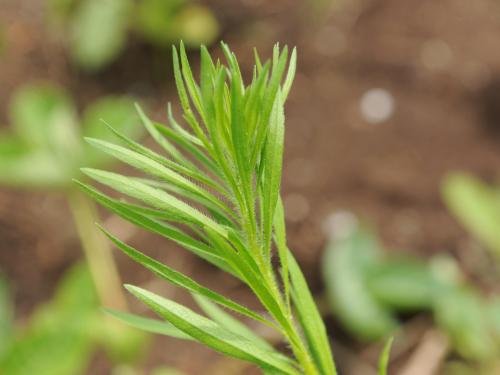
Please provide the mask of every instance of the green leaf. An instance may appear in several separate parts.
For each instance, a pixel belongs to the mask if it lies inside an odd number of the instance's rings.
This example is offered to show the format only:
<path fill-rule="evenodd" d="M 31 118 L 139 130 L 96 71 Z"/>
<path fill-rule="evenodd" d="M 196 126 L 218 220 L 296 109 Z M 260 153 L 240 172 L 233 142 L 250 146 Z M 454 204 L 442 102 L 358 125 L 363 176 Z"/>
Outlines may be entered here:
<path fill-rule="evenodd" d="M 56 86 L 49 84 L 37 84 L 25 86 L 16 91 L 10 104 L 9 110 L 10 120 L 15 131 L 25 143 L 43 148 L 55 147 L 74 151 L 75 143 L 78 143 L 78 130 L 76 124 L 76 111 L 70 97 L 61 89 Z"/>
<path fill-rule="evenodd" d="M 500 221 L 500 195 L 497 189 L 488 186 L 474 177 L 459 173 L 455 173 L 447 176 L 443 182 L 442 191 L 445 202 L 449 209 L 467 230 L 489 250 L 496 256 L 500 258 L 500 232 L 497 225 Z"/>
<path fill-rule="evenodd" d="M 216 70 L 210 55 L 206 47 L 201 45 L 200 52 L 201 57 L 200 70 L 200 82 L 201 96 L 203 105 L 203 109 L 207 116 L 207 122 L 214 121 L 214 108 L 213 104 L 212 91 L 214 87 L 215 83 L 214 79 L 216 76 Z M 171 112 L 170 104 L 169 106 L 169 112 Z"/>
<path fill-rule="evenodd" d="M 130 98 L 115 96 L 108 96 L 91 103 L 84 111 L 82 119 L 82 132 L 85 137 L 94 138 L 98 138 L 104 141 L 110 141 L 114 139 L 113 135 L 108 128 L 107 123 L 111 124 L 116 131 L 130 139 L 137 139 L 144 133 L 143 129 L 139 124 L 139 118 L 134 110 L 133 102 Z M 95 152 L 94 148 L 85 147 L 85 163 L 95 166 L 107 161 L 107 159 L 104 154 Z"/>
<path fill-rule="evenodd" d="M 210 247 L 188 235 L 179 229 L 147 216 L 143 212 L 135 210 L 129 205 L 119 201 L 110 198 L 90 186 L 75 180 L 82 190 L 102 205 L 126 220 L 136 225 L 149 231 L 160 235 L 168 239 L 172 240 L 201 258 L 230 273 L 234 272 L 229 267 L 222 258 L 214 254 Z"/>
<path fill-rule="evenodd" d="M 442 283 L 437 280 L 427 265 L 416 260 L 396 260 L 394 261 L 387 261 L 371 270 L 366 276 L 366 283 L 367 287 L 376 300 L 392 308 L 405 311 L 413 311 L 431 308 L 435 298 L 442 289 Z"/>
<path fill-rule="evenodd" d="M 393 341 L 393 336 L 386 341 L 386 342 L 380 358 L 379 360 L 378 375 L 387 375 L 388 373 L 388 369 L 390 357 L 390 353 Z"/>
<path fill-rule="evenodd" d="M 285 47 L 281 55 L 278 59 L 274 58 L 273 61 L 273 66 L 271 75 L 266 92 L 264 96 L 261 112 L 261 120 L 256 130 L 256 137 L 254 151 L 251 157 L 251 164 L 254 165 L 259 157 L 267 135 L 268 122 L 279 90 L 282 77 L 286 66 L 288 51 L 286 47 Z M 275 56 L 279 54 L 279 46 L 275 44 L 274 53 Z"/>
<path fill-rule="evenodd" d="M 279 195 L 282 170 L 282 162 L 284 142 L 284 119 L 283 104 L 281 98 L 281 93 L 278 92 L 271 116 L 268 136 L 267 137 L 263 161 L 264 169 L 264 177 L 262 181 L 262 212 L 264 248 L 268 260 L 271 256 L 271 243 L 272 229 L 276 207 Z"/>
<path fill-rule="evenodd" d="M 221 172 L 218 166 L 206 154 L 200 147 L 200 143 L 203 144 L 198 138 L 191 136 L 186 136 L 186 131 L 181 132 L 176 128 L 178 130 L 173 130 L 162 124 L 158 123 L 154 123 L 154 126 L 161 135 L 172 140 L 177 146 L 192 156 L 193 159 L 205 167 L 210 171 L 214 173 L 215 176 L 219 177 L 221 176 Z M 181 162 L 187 167 L 193 168 L 194 164 L 188 161 L 186 162 Z M 169 118 L 171 123 L 176 121 L 169 114 Z M 199 142 L 194 142 L 192 138 L 196 138 Z"/>
<path fill-rule="evenodd" d="M 150 119 L 145 115 L 140 106 L 136 103 L 135 107 L 143 125 L 156 142 L 170 155 L 175 159 L 180 162 L 189 165 L 189 163 L 185 157 L 165 138 L 163 137 Z"/>
<path fill-rule="evenodd" d="M 273 368 L 281 371 L 285 374 L 300 374 L 289 361 L 285 360 L 278 353 L 263 350 L 246 339 L 230 331 L 209 319 L 197 314 L 191 310 L 170 300 L 165 299 L 143 289 L 129 285 L 125 287 L 139 299 L 151 307 L 154 311 L 179 329 L 192 337 L 196 340 L 217 351 L 229 356 L 254 363 L 264 368 Z"/>
<path fill-rule="evenodd" d="M 104 309 L 105 312 L 117 319 L 127 324 L 132 327 L 145 331 L 152 333 L 163 335 L 180 339 L 193 340 L 190 336 L 181 331 L 171 324 L 167 322 L 149 318 L 142 317 L 137 315 L 109 309 Z"/>
<path fill-rule="evenodd" d="M 96 318 L 97 298 L 93 283 L 88 270 L 83 264 L 77 264 L 67 271 L 60 283 L 55 296 L 51 302 L 38 308 L 30 319 L 23 331 L 18 333 L 0 359 L 0 368 L 3 373 L 11 375 L 71 375 L 83 372 L 91 359 L 91 355 L 96 343 L 94 334 L 97 322 Z"/>
<path fill-rule="evenodd" d="M 137 4 L 136 15 L 137 13 L 135 26 L 145 39 L 159 46 L 169 46 L 178 37 L 173 23 L 175 16 L 186 2 L 186 0 L 142 0 Z"/>
<path fill-rule="evenodd" d="M 157 208 L 166 210 L 185 218 L 185 219 L 203 226 L 208 226 L 220 234 L 225 235 L 225 230 L 211 219 L 186 203 L 163 191 L 149 186 L 136 180 L 114 173 L 88 168 L 83 168 L 82 172 L 95 180 L 129 196 L 143 201 Z"/>
<path fill-rule="evenodd" d="M 487 306 L 474 291 L 464 288 L 456 287 L 441 295 L 436 301 L 434 308 L 435 319 L 439 327 L 444 330 L 453 343 L 458 352 L 465 357 L 479 361 L 488 361 L 498 357 L 499 352 L 498 347 L 495 342 L 494 336 L 489 323 Z"/>
<path fill-rule="evenodd" d="M 66 186 L 78 171 L 77 166 L 80 160 L 81 144 L 76 123 L 76 112 L 70 99 L 63 91 L 55 86 L 46 84 L 26 86 L 16 91 L 9 109 L 10 116 L 15 134 L 0 136 L 0 182 L 13 186 L 45 188 L 58 188 Z"/>
<path fill-rule="evenodd" d="M 229 207 L 228 207 L 212 194 L 206 190 L 195 184 L 188 179 L 170 169 L 158 162 L 148 157 L 120 146 L 107 142 L 90 138 L 86 138 L 87 142 L 96 148 L 101 150 L 110 155 L 124 162 L 149 174 L 159 178 L 180 188 L 181 194 L 187 197 L 191 194 L 183 194 L 184 189 L 187 193 L 191 193 L 207 202 L 207 205 L 213 205 L 214 209 L 220 210 L 227 215 L 234 216 L 234 214 Z"/>
<path fill-rule="evenodd" d="M 180 51 L 181 69 L 182 75 L 188 92 L 192 102 L 198 113 L 204 122 L 206 123 L 205 116 L 201 99 L 201 94 L 200 89 L 197 84 L 192 73 L 185 49 L 184 43 L 181 40 L 180 45 L 179 53 Z"/>
<path fill-rule="evenodd" d="M 296 48 L 294 48 L 291 55 L 290 60 L 288 71 L 283 86 L 283 101 L 286 101 L 294 79 L 296 71 L 296 67 L 297 57 Z"/>
<path fill-rule="evenodd" d="M 380 256 L 377 241 L 372 233 L 358 227 L 355 231 L 340 240 L 331 242 L 328 246 L 323 259 L 323 276 L 330 305 L 346 328 L 363 340 L 376 340 L 388 334 L 397 326 L 397 322 L 387 308 L 374 298 L 368 287 L 366 278 L 372 268 L 378 265 Z"/>
<path fill-rule="evenodd" d="M 277 202 L 274 220 L 275 236 L 275 240 L 281 267 L 281 275 L 283 283 L 284 293 L 288 308 L 290 305 L 290 283 L 288 257 L 288 252 L 289 252 L 286 241 L 286 230 L 284 213 L 284 209 L 281 197 L 278 197 L 278 202 Z"/>
<path fill-rule="evenodd" d="M 134 3 L 130 0 L 87 0 L 80 3 L 73 18 L 70 31 L 71 53 L 74 60 L 83 68 L 90 71 L 97 71 L 113 61 L 119 54 L 122 50 L 126 42 L 129 19 Z"/>
<path fill-rule="evenodd" d="M 108 125 L 109 130 L 117 137 L 125 143 L 130 149 L 175 171 L 193 179 L 210 187 L 223 194 L 225 193 L 224 189 L 216 182 L 204 175 L 199 169 L 194 167 L 194 165 L 188 164 L 188 166 L 182 165 L 168 159 L 145 147 Z"/>
<path fill-rule="evenodd" d="M 243 104 L 242 100 L 241 83 L 235 77 L 236 73 L 232 72 L 231 83 L 231 124 L 230 126 L 231 130 L 232 144 L 238 167 L 244 186 L 248 186 L 252 171 L 248 162 L 249 155 L 248 150 L 249 137 L 247 133 L 247 125 L 244 117 L 244 113 L 240 110 Z"/>
<path fill-rule="evenodd" d="M 270 351 L 274 350 L 270 344 L 259 336 L 255 334 L 252 330 L 219 307 L 209 299 L 198 294 L 192 294 L 192 295 L 196 302 L 207 315 L 217 323 L 235 333 L 245 338 L 264 349 Z"/>
<path fill-rule="evenodd" d="M 175 285 L 206 297 L 215 302 L 238 313 L 266 324 L 271 324 L 258 314 L 239 304 L 209 289 L 202 286 L 188 277 L 149 257 L 133 248 L 125 244 L 101 227 L 101 229 L 106 235 L 117 247 L 134 260 L 160 277 L 170 282 Z"/>
<path fill-rule="evenodd" d="M 316 305 L 303 274 L 297 262 L 289 251 L 288 258 L 288 262 L 290 269 L 290 274 L 292 290 L 292 299 L 297 311 L 298 318 L 303 329 L 306 338 L 309 345 L 309 349 L 315 361 L 316 366 L 320 368 L 322 373 L 336 375 L 336 371 L 329 342 L 324 323 Z"/>
<path fill-rule="evenodd" d="M 23 143 L 19 143 L 17 150 L 11 149 L 7 151 L 0 146 L 0 183 L 3 184 L 20 188 L 59 188 L 67 186 L 71 181 L 73 174 L 73 170 L 67 170 L 58 164 L 58 160 L 54 155 L 38 149 L 33 149 Z M 11 146 L 15 146 L 12 142 Z"/>

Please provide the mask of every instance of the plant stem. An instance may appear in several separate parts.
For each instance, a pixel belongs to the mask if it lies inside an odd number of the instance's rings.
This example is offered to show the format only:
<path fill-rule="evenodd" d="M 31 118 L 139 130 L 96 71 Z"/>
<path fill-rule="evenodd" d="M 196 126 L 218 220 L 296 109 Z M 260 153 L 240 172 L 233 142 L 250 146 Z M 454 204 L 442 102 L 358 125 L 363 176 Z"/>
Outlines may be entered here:
<path fill-rule="evenodd" d="M 81 243 L 97 292 L 102 304 L 106 307 L 122 310 L 127 310 L 126 300 L 122 291 L 120 278 L 117 269 L 111 250 L 104 236 L 99 233 L 95 225 L 99 220 L 98 213 L 93 201 L 89 200 L 85 195 L 75 189 L 71 189 L 65 194 L 70 207 Z"/>
<path fill-rule="evenodd" d="M 287 338 L 291 346 L 293 352 L 300 364 L 303 370 L 305 375 L 320 375 L 301 336 L 293 319 L 289 314 L 285 314 L 289 323 L 289 327 L 291 327 L 291 330 L 286 330 Z M 288 309 L 283 308 L 283 304 L 280 299 L 280 304 L 284 311 L 288 312 Z"/>
<path fill-rule="evenodd" d="M 285 302 L 285 298 L 277 285 L 272 273 L 264 266 L 261 270 L 264 283 L 266 287 L 278 303 L 280 314 L 285 320 L 286 325 L 282 325 L 282 332 L 286 338 L 298 362 L 302 368 L 304 375 L 320 375 L 318 370 L 312 359 L 306 344 L 305 344 L 292 315 L 288 307 Z M 277 322 L 281 322 L 281 319 L 275 315 L 271 313 Z"/>

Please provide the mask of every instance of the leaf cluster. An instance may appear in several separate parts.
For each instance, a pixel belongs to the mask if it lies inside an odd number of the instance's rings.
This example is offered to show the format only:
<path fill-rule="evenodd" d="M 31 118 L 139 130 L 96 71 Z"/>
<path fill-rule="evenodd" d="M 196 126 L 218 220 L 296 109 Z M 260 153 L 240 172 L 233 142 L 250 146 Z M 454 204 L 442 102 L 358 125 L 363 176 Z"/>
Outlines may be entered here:
<path fill-rule="evenodd" d="M 169 104 L 167 113 L 169 122 L 164 124 L 149 119 L 138 106 L 138 112 L 144 126 L 162 150 L 157 152 L 138 144 L 110 125 L 120 144 L 91 138 L 87 140 L 91 145 L 145 173 L 146 177 L 132 177 L 86 167 L 83 172 L 96 181 L 125 195 L 128 199 L 115 199 L 88 185 L 80 183 L 80 187 L 105 207 L 138 226 L 171 240 L 246 284 L 260 301 L 267 314 L 252 310 L 214 291 L 127 245 L 106 231 L 107 236 L 126 254 L 163 279 L 192 293 L 206 314 L 201 315 L 172 301 L 135 286 L 127 286 L 128 290 L 166 321 L 153 320 L 119 313 L 113 314 L 133 325 L 176 337 L 195 340 L 229 356 L 254 363 L 270 374 L 336 374 L 324 325 L 299 267 L 287 246 L 280 186 L 284 138 L 284 103 L 289 93 L 295 71 L 297 53 L 293 50 L 288 60 L 288 49 L 275 46 L 271 61 L 262 62 L 257 53 L 250 83 L 246 85 L 236 57 L 226 44 L 222 44 L 225 62 L 213 61 L 206 48 L 202 46 L 199 83 L 195 78 L 182 43 L 179 50 L 173 49 L 174 74 L 186 127 L 176 120 Z M 287 341 L 294 356 L 287 358 L 219 307 L 275 329 Z M 279 272 L 273 267 L 273 256 L 277 256 L 280 266 Z"/>

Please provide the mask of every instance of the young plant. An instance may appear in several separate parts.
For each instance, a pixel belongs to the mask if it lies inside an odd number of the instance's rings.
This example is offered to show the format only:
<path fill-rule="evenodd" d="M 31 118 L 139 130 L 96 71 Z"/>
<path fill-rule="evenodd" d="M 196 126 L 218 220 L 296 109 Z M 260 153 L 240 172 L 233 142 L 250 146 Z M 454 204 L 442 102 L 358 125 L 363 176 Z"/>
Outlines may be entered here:
<path fill-rule="evenodd" d="M 138 106 L 138 112 L 146 129 L 163 150 L 163 155 L 135 142 L 110 126 L 110 130 L 121 140 L 122 145 L 92 138 L 87 139 L 91 145 L 147 174 L 147 178 L 130 177 L 102 170 L 84 168 L 83 172 L 96 181 L 130 197 L 133 201 L 112 198 L 84 183 L 78 182 L 81 188 L 105 207 L 138 226 L 169 239 L 246 284 L 259 300 L 268 314 L 252 310 L 218 293 L 127 245 L 103 229 L 104 233 L 126 254 L 165 280 L 192 293 L 208 317 L 199 314 L 184 306 L 136 286 L 126 285 L 127 289 L 166 321 L 160 321 L 118 312 L 111 313 L 132 325 L 179 338 L 195 340 L 226 355 L 256 364 L 267 374 L 283 374 L 332 375 L 336 373 L 326 329 L 298 264 L 287 246 L 283 207 L 280 195 L 280 186 L 284 140 L 284 105 L 293 81 L 296 64 L 296 51 L 292 51 L 287 70 L 288 48 L 274 47 L 272 60 L 262 63 L 257 53 L 251 83 L 245 84 L 235 55 L 226 44 L 222 44 L 226 64 L 212 59 L 206 48 L 201 47 L 201 63 L 199 84 L 195 79 L 182 42 L 179 53 L 173 48 L 174 75 L 187 128 L 182 127 L 173 116 L 170 106 L 168 111 L 169 125 L 164 125 L 149 119 Z M 282 354 L 220 307 L 270 327 L 279 333 L 289 345 L 291 355 Z M 274 267 L 274 257 L 279 263 L 279 270 Z"/>

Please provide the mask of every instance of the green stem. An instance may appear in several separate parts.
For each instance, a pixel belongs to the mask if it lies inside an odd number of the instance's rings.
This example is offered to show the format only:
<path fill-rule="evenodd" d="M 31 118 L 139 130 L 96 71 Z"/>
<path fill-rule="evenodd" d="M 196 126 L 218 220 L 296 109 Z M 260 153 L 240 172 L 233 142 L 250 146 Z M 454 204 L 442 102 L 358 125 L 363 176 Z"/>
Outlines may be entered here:
<path fill-rule="evenodd" d="M 80 192 L 76 190 L 72 189 L 67 192 L 66 197 L 70 207 L 82 246 L 97 292 L 102 304 L 106 307 L 122 310 L 126 310 L 127 306 L 116 265 L 110 248 L 104 236 L 99 233 L 95 225 L 99 220 L 97 210 L 93 202 Z"/>
<path fill-rule="evenodd" d="M 272 273 L 267 272 L 265 265 L 259 264 L 262 274 L 265 285 L 274 298 L 278 303 L 280 311 L 280 318 L 271 313 L 276 321 L 281 322 L 283 318 L 286 325 L 282 325 L 282 332 L 289 343 L 293 352 L 305 375 L 321 375 L 315 364 L 294 320 L 293 316 L 285 302 L 285 298 L 277 285 Z"/>
<path fill-rule="evenodd" d="M 288 309 L 283 306 L 283 301 L 280 297 L 279 302 L 283 315 L 285 316 L 288 322 L 288 326 L 285 332 L 294 354 L 301 366 L 303 370 L 305 375 L 319 375 L 319 372 L 311 357 L 309 351 L 300 334 L 292 316 L 288 313 Z"/>

